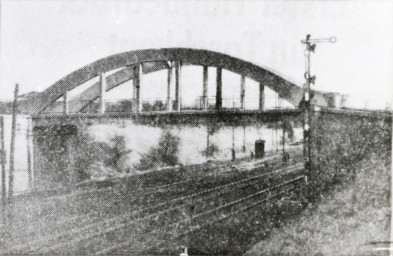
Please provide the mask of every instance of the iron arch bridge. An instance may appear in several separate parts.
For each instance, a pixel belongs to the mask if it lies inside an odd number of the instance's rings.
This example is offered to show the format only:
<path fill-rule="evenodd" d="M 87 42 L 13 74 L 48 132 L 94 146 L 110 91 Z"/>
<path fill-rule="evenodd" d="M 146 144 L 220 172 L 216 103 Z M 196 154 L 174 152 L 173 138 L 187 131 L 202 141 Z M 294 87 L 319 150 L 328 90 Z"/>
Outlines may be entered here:
<path fill-rule="evenodd" d="M 133 80 L 134 91 L 132 96 L 133 104 L 132 112 L 140 113 L 141 109 L 140 88 L 142 75 L 162 70 L 168 70 L 168 80 L 167 111 L 181 111 L 181 94 L 182 86 L 180 80 L 182 66 L 189 65 L 203 66 L 203 86 L 202 109 L 207 109 L 208 67 L 215 67 L 217 71 L 215 103 L 215 111 L 220 111 L 222 107 L 222 69 L 228 70 L 241 76 L 240 110 L 244 109 L 245 81 L 246 76 L 259 83 L 259 111 L 264 109 L 264 86 L 268 87 L 277 93 L 279 97 L 286 100 L 296 107 L 301 103 L 303 96 L 302 88 L 277 73 L 249 62 L 217 52 L 207 50 L 183 48 L 165 48 L 163 49 L 151 49 L 123 52 L 100 59 L 81 68 L 67 75 L 43 91 L 32 95 L 21 101 L 19 107 L 22 112 L 34 115 L 38 115 L 44 112 L 51 113 L 55 102 L 63 96 L 63 114 L 76 113 L 80 112 L 90 103 L 99 99 L 99 107 L 98 114 L 105 114 L 105 93 L 128 81 Z M 99 75 L 100 80 L 72 99 L 73 102 L 80 102 L 80 104 L 69 105 L 68 92 Z M 313 90 L 311 94 L 313 104 L 323 107 L 329 106 L 329 95 Z M 175 91 L 173 105 L 170 88 L 174 83 Z M 120 70 L 107 76 L 104 73 L 120 69 Z"/>

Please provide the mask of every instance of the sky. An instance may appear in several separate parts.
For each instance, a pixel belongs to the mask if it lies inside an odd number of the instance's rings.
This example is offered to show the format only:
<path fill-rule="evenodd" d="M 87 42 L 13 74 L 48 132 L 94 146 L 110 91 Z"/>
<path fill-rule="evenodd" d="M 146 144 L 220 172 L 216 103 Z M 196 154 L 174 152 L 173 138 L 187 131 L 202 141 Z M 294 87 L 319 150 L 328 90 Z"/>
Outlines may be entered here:
<path fill-rule="evenodd" d="M 381 103 L 393 99 L 393 1 L 242 1 L 238 0 L 220 1 L 183 1 L 177 0 L 135 1 L 107 0 L 103 1 L 91 0 L 59 0 L 55 1 L 43 0 L 1 0 L 0 33 L 0 100 L 11 99 L 15 83 L 19 83 L 21 93 L 43 90 L 73 71 L 96 60 L 120 52 L 151 48 L 183 47 L 213 50 L 231 55 L 277 71 L 300 85 L 304 82 L 304 47 L 300 42 L 308 33 L 314 38 L 338 37 L 336 44 L 324 43 L 318 44 L 311 58 L 311 73 L 317 77 L 314 89 L 323 91 L 338 92 L 366 98 Z M 159 90 L 155 90 L 153 84 L 165 80 L 163 72 L 146 77 L 147 84 L 141 96 L 150 97 L 157 97 L 165 92 L 164 86 Z M 185 93 L 190 97 L 200 95 L 202 80 L 200 69 L 184 71 L 188 83 L 196 84 L 195 89 L 187 89 Z M 237 96 L 240 80 L 229 73 L 223 83 L 227 85 L 227 97 Z M 130 88 L 117 91 L 122 95 Z"/>

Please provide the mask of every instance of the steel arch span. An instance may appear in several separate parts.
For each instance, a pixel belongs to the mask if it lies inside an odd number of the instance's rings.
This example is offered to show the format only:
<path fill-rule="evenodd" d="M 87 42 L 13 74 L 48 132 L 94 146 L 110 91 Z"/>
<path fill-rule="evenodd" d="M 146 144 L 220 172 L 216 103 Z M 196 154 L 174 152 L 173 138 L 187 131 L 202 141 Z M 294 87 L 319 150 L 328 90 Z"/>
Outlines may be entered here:
<path fill-rule="evenodd" d="M 23 112 L 31 114 L 38 114 L 49 107 L 67 92 L 90 80 L 103 73 L 113 70 L 123 68 L 119 71 L 105 78 L 107 82 L 106 92 L 129 80 L 133 79 L 133 67 L 137 65 L 142 65 L 142 71 L 144 74 L 169 68 L 169 61 L 176 61 L 180 62 L 184 65 L 196 65 L 222 68 L 262 83 L 277 93 L 282 98 L 294 105 L 298 107 L 303 97 L 303 92 L 302 88 L 276 72 L 241 59 L 217 52 L 207 50 L 184 48 L 165 48 L 161 49 L 150 49 L 131 51 L 116 54 L 100 59 L 81 68 L 67 75 L 45 90 L 30 97 L 20 102 L 20 108 Z M 76 97 L 78 100 L 93 100 L 99 97 L 99 84 L 97 83 L 92 86 Z M 324 93 L 316 91 L 312 91 L 312 100 L 315 105 L 323 106 L 327 106 L 328 99 Z"/>

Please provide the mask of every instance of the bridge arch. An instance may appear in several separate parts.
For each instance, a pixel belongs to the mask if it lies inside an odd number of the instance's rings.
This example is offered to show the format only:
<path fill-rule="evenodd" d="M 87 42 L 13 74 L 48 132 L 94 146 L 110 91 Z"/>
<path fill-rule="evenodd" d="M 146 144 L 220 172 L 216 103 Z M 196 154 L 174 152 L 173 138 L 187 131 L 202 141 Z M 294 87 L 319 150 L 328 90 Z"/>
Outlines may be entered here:
<path fill-rule="evenodd" d="M 125 68 L 106 78 L 109 83 L 107 88 L 111 89 L 124 82 L 134 78 L 132 70 L 136 65 L 141 65 L 144 73 L 153 72 L 167 68 L 167 61 L 173 61 L 180 62 L 186 65 L 196 65 L 214 67 L 227 70 L 252 79 L 263 84 L 278 93 L 279 97 L 283 98 L 292 104 L 298 106 L 302 99 L 302 88 L 280 75 L 264 67 L 261 67 L 250 62 L 224 54 L 207 50 L 184 48 L 165 48 L 161 49 L 151 49 L 131 51 L 116 54 L 100 59 L 81 68 L 64 77 L 42 92 L 38 93 L 22 102 L 21 103 L 21 108 L 31 114 L 38 114 L 54 103 L 67 92 L 103 73 L 120 68 Z M 78 97 L 89 99 L 97 98 L 97 85 L 94 85 Z M 323 93 L 317 91 L 313 91 L 313 97 L 315 102 L 319 105 L 323 106 L 327 104 L 326 99 Z"/>

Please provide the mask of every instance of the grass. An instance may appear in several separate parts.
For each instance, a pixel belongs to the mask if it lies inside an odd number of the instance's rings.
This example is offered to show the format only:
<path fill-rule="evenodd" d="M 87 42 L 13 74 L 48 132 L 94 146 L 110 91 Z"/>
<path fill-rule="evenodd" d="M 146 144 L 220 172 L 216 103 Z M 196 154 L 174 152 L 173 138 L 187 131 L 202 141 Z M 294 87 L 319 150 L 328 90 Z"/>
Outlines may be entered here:
<path fill-rule="evenodd" d="M 247 252 L 247 255 L 386 255 L 387 251 L 372 251 L 378 247 L 388 247 L 383 244 L 373 244 L 373 242 L 389 241 L 390 237 L 390 162 L 376 155 L 370 157 L 356 164 L 356 175 L 354 181 L 349 181 L 320 197 L 319 201 L 309 205 L 299 216 L 290 220 L 282 227 L 274 231 L 265 239 L 257 244 Z"/>

